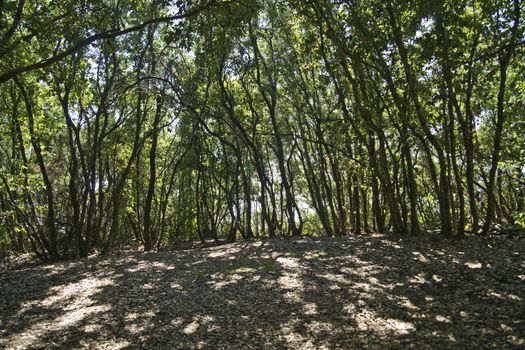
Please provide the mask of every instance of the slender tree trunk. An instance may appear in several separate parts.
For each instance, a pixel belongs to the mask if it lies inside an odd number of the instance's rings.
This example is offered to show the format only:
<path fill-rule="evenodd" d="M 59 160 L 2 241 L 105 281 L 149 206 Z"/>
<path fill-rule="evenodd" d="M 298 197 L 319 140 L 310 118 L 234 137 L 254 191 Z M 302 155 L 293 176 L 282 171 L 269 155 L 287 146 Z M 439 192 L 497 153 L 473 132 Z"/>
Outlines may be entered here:
<path fill-rule="evenodd" d="M 32 107 L 32 101 L 21 82 L 16 79 L 14 79 L 23 97 L 26 106 L 31 143 L 33 147 L 44 184 L 48 208 L 47 215 L 47 228 L 49 232 L 49 254 L 51 259 L 55 260 L 59 258 L 58 243 L 58 232 L 56 226 L 54 195 L 52 184 L 47 170 L 39 141 L 35 131 L 34 119 Z"/>
<path fill-rule="evenodd" d="M 143 231 L 144 243 L 144 248 L 146 252 L 153 248 L 153 244 L 155 240 L 151 219 L 151 215 L 152 203 L 155 191 L 155 183 L 157 179 L 157 175 L 156 158 L 160 118 L 161 120 L 163 102 L 161 97 L 158 97 L 156 103 L 156 109 L 152 129 L 152 137 L 149 156 L 149 172 L 148 187 L 144 205 L 144 218 L 143 223 L 144 227 Z"/>
<path fill-rule="evenodd" d="M 482 231 L 483 236 L 488 234 L 494 217 L 495 205 L 495 195 L 494 191 L 496 174 L 498 169 L 498 165 L 500 157 L 500 153 L 502 134 L 505 121 L 505 98 L 507 75 L 507 70 L 514 52 L 514 46 L 510 45 L 507 49 L 500 53 L 499 58 L 499 86 L 497 100 L 497 109 L 493 147 L 491 159 L 491 166 L 489 172 L 489 179 L 487 187 L 487 209 Z M 514 0 L 514 12 L 515 16 L 513 26 L 511 30 L 511 45 L 515 42 L 520 21 L 520 0 Z"/>

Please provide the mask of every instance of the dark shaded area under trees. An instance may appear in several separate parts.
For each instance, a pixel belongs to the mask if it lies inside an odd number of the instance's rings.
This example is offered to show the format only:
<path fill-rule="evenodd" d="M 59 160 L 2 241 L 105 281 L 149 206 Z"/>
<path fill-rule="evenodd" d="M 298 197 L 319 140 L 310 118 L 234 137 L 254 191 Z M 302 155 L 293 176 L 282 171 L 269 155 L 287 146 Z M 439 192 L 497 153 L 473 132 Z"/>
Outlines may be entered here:
<path fill-rule="evenodd" d="M 525 288 L 525 268 L 522 257 L 525 241 L 500 238 L 482 241 L 471 238 L 455 242 L 406 236 L 387 237 L 376 234 L 368 238 L 360 236 L 314 240 L 272 240 L 242 243 L 197 250 L 165 251 L 147 253 L 123 252 L 105 257 L 96 257 L 10 271 L 0 276 L 0 299 L 0 347 L 33 349 L 48 348 L 167 349 L 268 348 L 308 349 L 331 348 L 358 349 L 364 348 L 413 349 L 519 349 L 525 344 L 524 304 Z"/>

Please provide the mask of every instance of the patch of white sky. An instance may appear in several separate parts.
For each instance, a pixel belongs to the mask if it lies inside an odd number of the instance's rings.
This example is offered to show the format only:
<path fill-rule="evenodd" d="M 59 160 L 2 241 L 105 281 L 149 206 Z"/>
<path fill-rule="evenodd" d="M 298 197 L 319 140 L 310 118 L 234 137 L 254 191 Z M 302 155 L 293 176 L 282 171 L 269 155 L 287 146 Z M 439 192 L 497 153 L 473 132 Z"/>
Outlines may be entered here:
<path fill-rule="evenodd" d="M 180 7 L 178 6 L 176 1 L 172 1 L 168 6 L 168 14 L 169 16 L 173 16 L 179 14 L 180 10 Z"/>
<path fill-rule="evenodd" d="M 271 29 L 270 26 L 270 24 L 268 20 L 267 16 L 261 15 L 258 20 L 258 27 L 261 29 Z"/>
<path fill-rule="evenodd" d="M 420 27 L 416 30 L 415 38 L 417 39 L 421 38 L 424 34 L 426 34 L 430 32 L 434 24 L 434 20 L 431 18 L 424 17 L 421 21 Z"/>
<path fill-rule="evenodd" d="M 434 21 L 432 18 L 424 17 L 421 21 L 420 25 L 415 34 L 413 38 L 409 40 L 410 44 L 412 45 L 419 39 L 420 39 L 431 31 L 434 25 Z M 419 78 L 420 82 L 426 80 L 430 78 L 433 72 L 433 68 L 438 62 L 433 58 L 423 66 L 423 70 L 424 74 Z"/>

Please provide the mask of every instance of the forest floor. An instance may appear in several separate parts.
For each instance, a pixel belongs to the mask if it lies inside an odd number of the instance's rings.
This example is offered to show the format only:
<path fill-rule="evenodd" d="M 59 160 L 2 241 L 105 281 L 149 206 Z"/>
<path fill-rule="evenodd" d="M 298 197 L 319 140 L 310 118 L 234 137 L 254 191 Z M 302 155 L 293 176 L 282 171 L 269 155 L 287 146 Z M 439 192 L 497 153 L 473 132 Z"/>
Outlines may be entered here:
<path fill-rule="evenodd" d="M 138 348 L 165 349 L 233 348 L 320 349 L 325 348 L 368 349 L 486 349 L 525 348 L 525 239 L 521 237 L 468 238 L 460 241 L 450 241 L 435 237 L 410 237 L 373 235 L 328 239 L 274 240 L 237 243 L 210 248 L 146 253 L 126 250 L 107 257 L 96 257 L 46 265 L 28 266 L 24 264 L 0 273 L 0 348 L 15 349 L 63 348 L 132 349 Z"/>

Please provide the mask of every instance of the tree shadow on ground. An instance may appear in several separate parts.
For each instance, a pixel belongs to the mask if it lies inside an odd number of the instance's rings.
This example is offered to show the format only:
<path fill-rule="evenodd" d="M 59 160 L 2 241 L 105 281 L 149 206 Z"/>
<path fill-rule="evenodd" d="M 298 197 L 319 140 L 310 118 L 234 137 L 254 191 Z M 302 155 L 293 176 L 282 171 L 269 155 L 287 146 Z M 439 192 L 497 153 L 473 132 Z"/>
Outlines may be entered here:
<path fill-rule="evenodd" d="M 515 241 L 489 247 L 486 242 L 474 239 L 452 242 L 426 238 L 388 237 L 378 236 L 314 240 L 280 240 L 227 245 L 208 249 L 140 254 L 135 252 L 104 258 L 94 258 L 10 272 L 0 276 L 0 347 L 37 349 L 42 348 L 299 348 L 516 348 L 524 345 L 525 285 L 525 267 L 521 259 L 523 242 Z"/>

